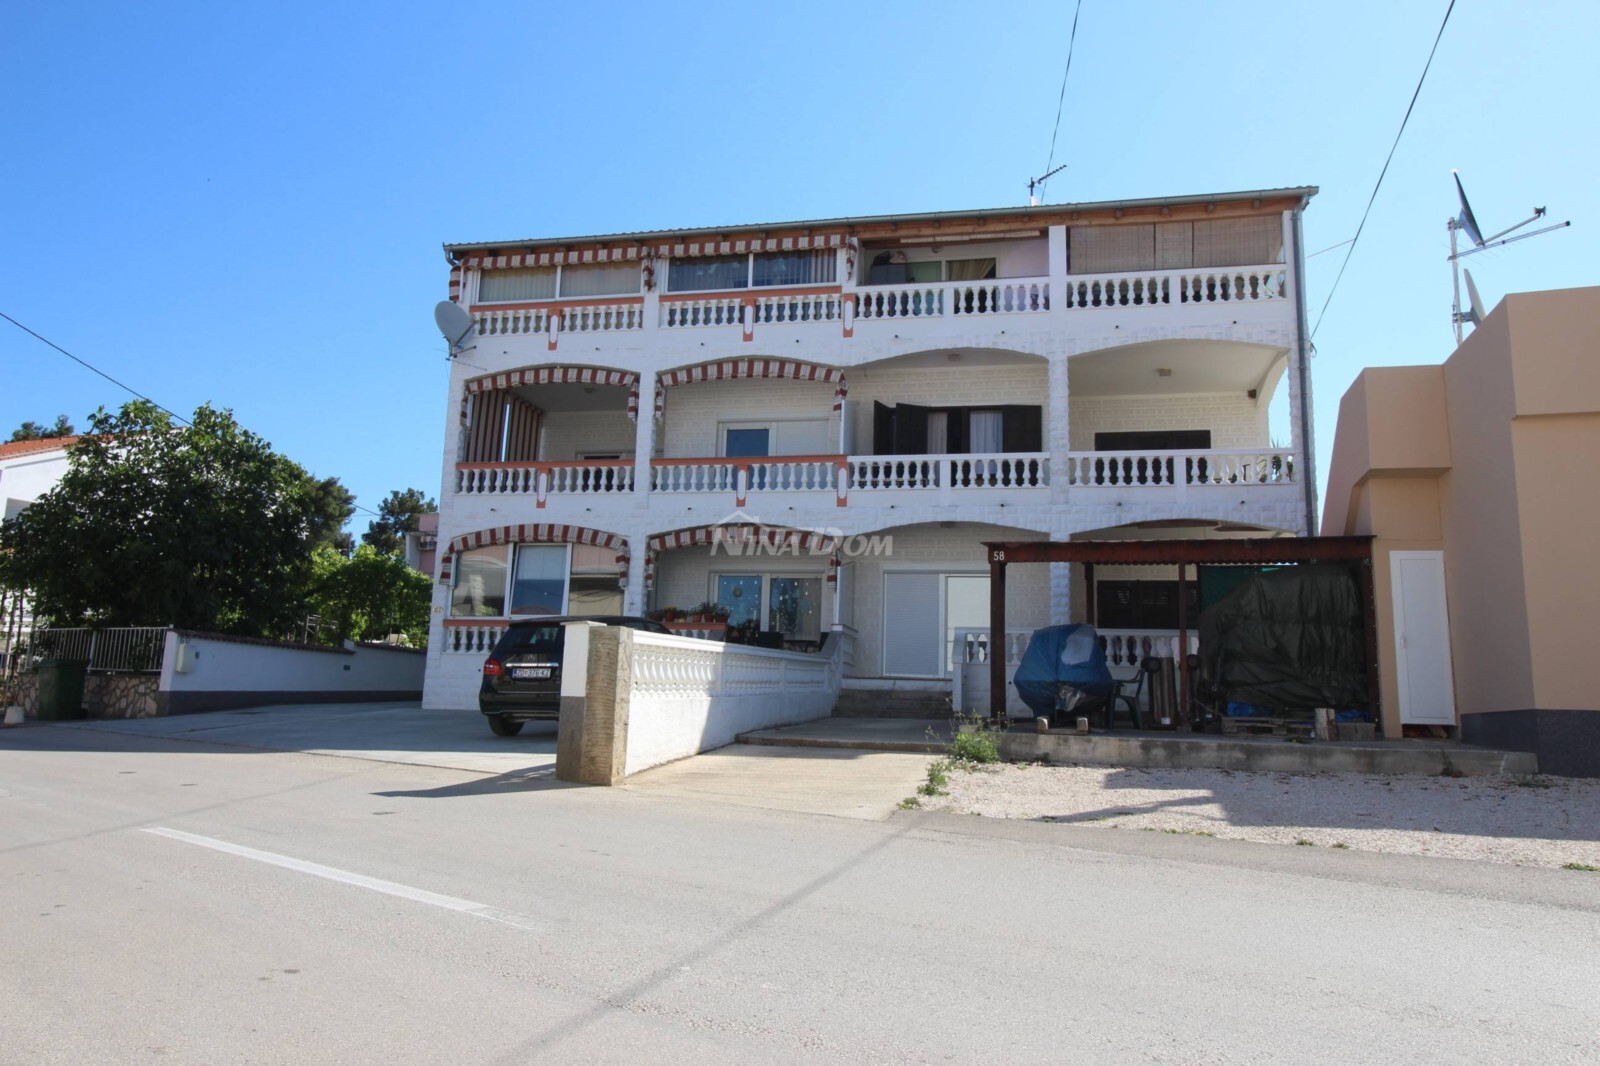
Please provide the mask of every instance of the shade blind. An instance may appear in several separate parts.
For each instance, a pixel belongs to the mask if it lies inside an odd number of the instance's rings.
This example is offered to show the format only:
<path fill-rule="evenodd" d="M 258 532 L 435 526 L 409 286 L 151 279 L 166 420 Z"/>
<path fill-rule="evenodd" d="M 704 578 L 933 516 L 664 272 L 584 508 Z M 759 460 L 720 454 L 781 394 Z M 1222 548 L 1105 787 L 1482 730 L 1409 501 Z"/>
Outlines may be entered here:
<path fill-rule="evenodd" d="M 562 267 L 560 285 L 561 296 L 569 298 L 611 295 L 631 295 L 640 292 L 640 266 L 636 263 L 621 263 Z"/>
<path fill-rule="evenodd" d="M 478 292 L 478 303 L 500 302 L 516 302 L 554 298 L 556 291 L 556 267 L 485 271 L 481 274 Z"/>

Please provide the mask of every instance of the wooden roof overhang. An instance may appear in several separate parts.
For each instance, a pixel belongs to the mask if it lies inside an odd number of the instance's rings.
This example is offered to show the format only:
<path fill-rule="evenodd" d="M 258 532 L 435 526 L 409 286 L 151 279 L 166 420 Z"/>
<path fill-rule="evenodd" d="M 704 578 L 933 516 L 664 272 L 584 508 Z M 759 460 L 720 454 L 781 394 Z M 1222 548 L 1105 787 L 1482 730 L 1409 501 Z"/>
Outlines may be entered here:
<path fill-rule="evenodd" d="M 1089 624 L 1094 624 L 1093 565 L 1178 565 L 1178 603 L 1179 649 L 1187 649 L 1189 622 L 1185 604 L 1188 565 L 1277 565 L 1342 562 L 1358 564 L 1363 607 L 1369 700 L 1375 716 L 1379 709 L 1376 628 L 1371 536 L 1334 537 L 1272 537 L 1200 540 L 1021 542 L 1017 541 L 983 542 L 990 569 L 990 634 L 1006 633 L 1005 570 L 1012 563 L 1083 563 L 1090 588 L 1086 601 Z M 998 724 L 1006 720 L 1006 655 L 990 655 L 990 718 Z M 1190 673 L 1187 654 L 1179 655 L 1180 700 L 1175 728 L 1190 715 Z"/>

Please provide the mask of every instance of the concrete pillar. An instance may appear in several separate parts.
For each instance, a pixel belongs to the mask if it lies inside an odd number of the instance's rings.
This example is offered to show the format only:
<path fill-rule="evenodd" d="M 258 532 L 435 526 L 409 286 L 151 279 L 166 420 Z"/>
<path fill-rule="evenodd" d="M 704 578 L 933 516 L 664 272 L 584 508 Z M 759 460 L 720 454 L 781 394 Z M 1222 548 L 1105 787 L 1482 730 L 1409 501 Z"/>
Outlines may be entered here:
<path fill-rule="evenodd" d="M 633 631 L 624 627 L 601 626 L 591 622 L 566 623 L 557 743 L 556 776 L 559 780 L 590 785 L 615 785 L 624 778 L 632 681 Z"/>
<path fill-rule="evenodd" d="M 641 372 L 639 384 L 639 407 L 636 424 L 634 499 L 641 509 L 648 505 L 650 487 L 650 462 L 654 449 L 656 423 L 654 406 L 655 400 L 656 377 L 655 373 Z"/>
<path fill-rule="evenodd" d="M 642 615 L 648 607 L 648 592 L 645 586 L 648 548 L 648 530 L 635 529 L 628 532 L 630 558 L 627 579 L 624 591 L 623 613 L 631 615 Z"/>

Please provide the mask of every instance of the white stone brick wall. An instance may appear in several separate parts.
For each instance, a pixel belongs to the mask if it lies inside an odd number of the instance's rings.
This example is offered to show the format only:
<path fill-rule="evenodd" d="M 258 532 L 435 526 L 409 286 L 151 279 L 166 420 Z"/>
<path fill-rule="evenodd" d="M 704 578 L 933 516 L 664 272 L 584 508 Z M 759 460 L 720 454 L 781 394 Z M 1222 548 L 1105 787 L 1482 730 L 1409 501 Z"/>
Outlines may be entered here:
<path fill-rule="evenodd" d="M 635 447 L 635 425 L 625 412 L 557 412 L 545 413 L 540 459 L 557 461 L 575 459 L 585 454 L 608 453 L 631 455 Z"/>
<path fill-rule="evenodd" d="M 658 453 L 667 458 L 713 457 L 719 454 L 718 422 L 800 419 L 828 419 L 830 452 L 837 450 L 837 416 L 832 410 L 835 385 L 782 379 L 739 379 L 727 381 L 704 382 L 673 386 L 666 390 L 665 418 L 657 425 Z M 653 400 L 647 394 L 641 397 L 641 407 L 647 411 Z"/>
<path fill-rule="evenodd" d="M 1188 395 L 1102 396 L 1073 396 L 1068 407 L 1071 449 L 1075 451 L 1093 451 L 1095 433 L 1210 429 L 1213 449 L 1265 447 L 1269 442 L 1267 405 L 1243 395 L 1221 394 L 1192 394 Z"/>

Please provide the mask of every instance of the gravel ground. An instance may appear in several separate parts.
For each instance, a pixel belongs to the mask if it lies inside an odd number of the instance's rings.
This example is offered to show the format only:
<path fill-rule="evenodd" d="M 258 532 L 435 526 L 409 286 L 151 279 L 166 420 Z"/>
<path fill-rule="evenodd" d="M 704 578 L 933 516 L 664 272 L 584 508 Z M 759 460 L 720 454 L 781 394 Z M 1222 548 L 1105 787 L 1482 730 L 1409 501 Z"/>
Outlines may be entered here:
<path fill-rule="evenodd" d="M 1000 817 L 1086 824 L 1129 830 L 1165 831 L 1262 842 L 1346 847 L 1370 851 L 1441 856 L 1514 864 L 1562 867 L 1570 862 L 1600 866 L 1600 780 L 1414 777 L 1340 773 L 1294 774 L 1216 770 L 1151 770 L 1093 767 L 1049 767 L 1020 764 L 949 773 L 948 796 L 919 798 L 926 809 Z"/>

